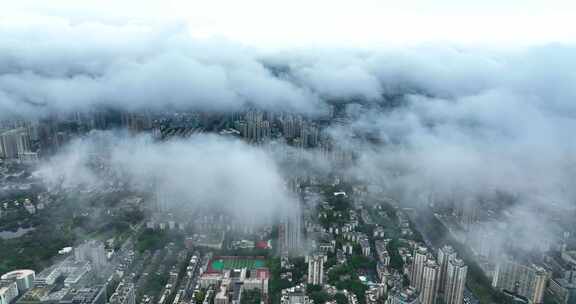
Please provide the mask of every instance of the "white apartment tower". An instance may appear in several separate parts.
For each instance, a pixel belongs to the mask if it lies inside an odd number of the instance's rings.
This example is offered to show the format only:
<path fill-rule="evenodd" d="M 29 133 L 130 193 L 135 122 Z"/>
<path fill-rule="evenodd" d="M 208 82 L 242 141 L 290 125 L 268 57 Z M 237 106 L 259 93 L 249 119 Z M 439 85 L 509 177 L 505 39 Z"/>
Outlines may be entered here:
<path fill-rule="evenodd" d="M 439 291 L 444 292 L 446 283 L 446 277 L 449 261 L 456 258 L 457 254 L 452 246 L 446 245 L 438 250 L 438 263 L 440 268 L 439 285 Z"/>
<path fill-rule="evenodd" d="M 308 264 L 308 281 L 307 279 L 308 284 L 319 285 L 323 284 L 324 280 L 323 281 L 324 271 L 324 263 L 326 260 L 326 256 L 322 255 L 314 255 L 305 257 Z"/>
<path fill-rule="evenodd" d="M 421 246 L 416 248 L 414 252 L 413 263 L 411 267 L 410 276 L 410 282 L 411 286 L 421 291 L 424 268 L 427 260 L 428 251 L 426 247 Z"/>
<path fill-rule="evenodd" d="M 437 296 L 438 286 L 438 279 L 440 271 L 439 267 L 434 260 L 428 260 L 425 264 L 423 269 L 422 282 L 420 290 L 420 302 L 423 304 L 435 304 Z"/>
<path fill-rule="evenodd" d="M 467 273 L 467 267 L 462 260 L 458 258 L 454 258 L 449 261 L 447 267 L 447 271 L 445 276 L 446 282 L 445 281 L 444 298 L 446 304 L 463 304 L 463 299 Z"/>
<path fill-rule="evenodd" d="M 294 212 L 289 214 L 284 218 L 284 222 L 282 226 L 283 229 L 282 242 L 285 252 L 290 253 L 297 253 L 301 251 L 303 246 L 302 235 L 302 216 L 300 206 L 298 202 L 296 202 Z"/>
<path fill-rule="evenodd" d="M 543 296 L 548 276 L 546 272 L 543 268 L 533 265 L 525 265 L 509 260 L 503 260 L 498 263 L 493 279 L 492 286 L 501 290 L 505 290 L 518 295 L 528 298 L 531 303 L 539 304 L 543 302 Z"/>

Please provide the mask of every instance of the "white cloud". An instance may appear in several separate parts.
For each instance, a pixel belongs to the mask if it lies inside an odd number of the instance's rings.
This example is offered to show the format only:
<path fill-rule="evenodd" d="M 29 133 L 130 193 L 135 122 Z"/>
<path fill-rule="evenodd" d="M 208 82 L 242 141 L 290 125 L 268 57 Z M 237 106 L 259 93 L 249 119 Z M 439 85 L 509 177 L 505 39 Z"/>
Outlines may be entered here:
<path fill-rule="evenodd" d="M 4 4 L 0 16 L 22 18 L 21 16 L 58 16 L 75 21 L 97 20 L 122 23 L 140 21 L 160 23 L 185 21 L 195 35 L 204 37 L 209 36 L 223 37 L 253 46 L 270 48 L 302 46 L 310 47 L 335 45 L 352 47 L 409 44 L 440 41 L 449 43 L 512 46 L 553 42 L 572 42 L 576 39 L 572 30 L 572 17 L 576 11 L 576 4 L 570 0 L 494 1 L 471 1 L 441 0 L 437 1 L 417 0 L 373 0 L 339 1 L 317 0 L 270 1 L 256 0 L 237 1 L 217 0 L 210 1 L 160 0 L 137 1 L 131 0 L 83 0 L 79 1 L 65 0 L 48 1 L 36 0 L 19 0 Z"/>

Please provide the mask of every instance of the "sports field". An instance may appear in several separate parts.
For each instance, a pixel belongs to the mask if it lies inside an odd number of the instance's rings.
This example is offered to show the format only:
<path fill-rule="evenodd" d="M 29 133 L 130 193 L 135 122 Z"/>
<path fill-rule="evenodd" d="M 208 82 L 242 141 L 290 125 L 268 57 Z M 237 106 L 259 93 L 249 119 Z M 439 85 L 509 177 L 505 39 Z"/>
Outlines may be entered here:
<path fill-rule="evenodd" d="M 218 272 L 229 269 L 238 269 L 243 268 L 252 269 L 264 267 L 265 263 L 264 259 L 257 257 L 217 257 L 219 256 L 213 258 L 211 262 L 209 271 Z"/>

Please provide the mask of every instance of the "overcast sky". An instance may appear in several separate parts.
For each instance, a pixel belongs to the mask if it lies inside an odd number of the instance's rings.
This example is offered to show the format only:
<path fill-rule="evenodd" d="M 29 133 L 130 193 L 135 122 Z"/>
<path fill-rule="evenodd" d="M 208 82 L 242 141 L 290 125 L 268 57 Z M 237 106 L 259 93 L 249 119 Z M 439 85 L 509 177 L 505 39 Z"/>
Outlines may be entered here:
<path fill-rule="evenodd" d="M 2 27 L 11 22 L 31 24 L 45 22 L 46 17 L 58 17 L 76 22 L 101 21 L 120 23 L 129 22 L 184 23 L 188 25 L 192 34 L 201 37 L 223 37 L 261 48 L 330 46 L 365 47 L 416 44 L 432 42 L 505 47 L 511 47 L 554 42 L 572 43 L 576 38 L 571 18 L 576 12 L 576 2 L 569 0 L 486 0 L 482 1 L 432 0 L 293 0 L 289 1 L 267 0 L 246 0 L 240 1 L 212 0 L 208 1 L 186 0 L 20 0 L 3 2 L 1 11 Z"/>

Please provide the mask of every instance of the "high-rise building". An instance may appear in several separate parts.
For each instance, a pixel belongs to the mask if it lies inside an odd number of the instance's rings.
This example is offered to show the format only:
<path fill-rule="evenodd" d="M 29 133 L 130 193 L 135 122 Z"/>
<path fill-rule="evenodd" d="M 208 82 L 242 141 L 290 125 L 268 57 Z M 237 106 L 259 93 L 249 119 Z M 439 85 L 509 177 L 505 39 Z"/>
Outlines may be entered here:
<path fill-rule="evenodd" d="M 322 255 L 313 255 L 305 257 L 308 264 L 308 278 L 307 280 L 308 284 L 318 285 L 322 285 L 324 281 L 324 263 L 326 260 L 326 256 Z"/>
<path fill-rule="evenodd" d="M 148 130 L 152 129 L 152 117 L 150 111 L 143 111 L 139 113 L 125 113 L 121 114 L 122 125 L 126 127 L 129 131 L 134 132 L 140 132 L 144 130 Z"/>
<path fill-rule="evenodd" d="M 547 272 L 543 268 L 539 267 L 538 268 L 536 273 L 536 277 L 534 285 L 534 291 L 532 297 L 534 303 L 543 303 L 544 301 L 544 296 L 546 289 L 547 282 L 549 277 Z"/>
<path fill-rule="evenodd" d="M 414 287 L 419 290 L 421 290 L 424 269 L 427 259 L 428 252 L 427 248 L 423 246 L 419 246 L 414 250 L 413 261 L 411 268 L 410 275 L 410 286 Z"/>
<path fill-rule="evenodd" d="M 295 205 L 296 207 L 294 211 L 285 216 L 284 221 L 282 225 L 282 242 L 283 248 L 286 253 L 297 253 L 301 251 L 303 246 L 302 243 L 302 216 L 300 206 L 298 202 Z"/>
<path fill-rule="evenodd" d="M 423 304 L 435 304 L 437 295 L 438 285 L 439 267 L 434 260 L 429 259 L 426 262 L 423 269 L 422 282 L 420 290 L 420 302 Z"/>
<path fill-rule="evenodd" d="M 21 155 L 25 153 L 31 152 L 31 140 L 26 129 L 24 128 L 18 128 L 3 132 L 0 136 L 0 157 L 7 159 L 17 159 Z"/>
<path fill-rule="evenodd" d="M 103 267 L 107 265 L 107 260 L 105 248 L 103 243 L 95 240 L 91 240 L 83 243 L 74 249 L 74 256 L 76 261 L 88 261 L 92 263 L 94 269 L 98 269 Z"/>
<path fill-rule="evenodd" d="M 467 242 L 473 249 L 477 254 L 484 257 L 488 259 L 497 259 L 501 255 L 500 251 L 503 246 L 500 244 L 495 244 L 495 240 L 498 240 L 496 229 L 488 224 L 484 224 L 482 225 L 476 225 L 473 231 L 470 232 L 472 236 L 470 238 Z"/>
<path fill-rule="evenodd" d="M 17 285 L 19 293 L 22 294 L 32 287 L 35 279 L 35 272 L 32 270 L 23 269 L 25 270 L 15 270 L 7 273 L 1 276 L 0 279 L 8 281 L 15 281 Z"/>
<path fill-rule="evenodd" d="M 153 201 L 154 205 L 153 207 L 155 211 L 160 212 L 165 212 L 169 211 L 168 205 L 168 197 L 167 192 L 158 188 L 158 185 L 157 188 L 154 194 L 154 199 Z"/>
<path fill-rule="evenodd" d="M 528 266 L 506 259 L 499 262 L 497 265 L 492 284 L 496 288 L 517 295 L 527 298 L 530 302 L 535 304 L 542 303 L 544 291 L 548 277 L 547 272 L 542 268 L 535 265 Z"/>
<path fill-rule="evenodd" d="M 439 291 L 444 293 L 446 282 L 446 277 L 449 261 L 456 258 L 457 254 L 452 246 L 446 245 L 438 250 L 438 263 L 440 268 L 439 285 Z"/>
<path fill-rule="evenodd" d="M 445 276 L 446 283 L 445 281 L 444 298 L 446 304 L 463 304 L 463 299 L 467 273 L 467 267 L 461 259 L 457 258 L 454 258 L 450 260 L 449 259 Z"/>
<path fill-rule="evenodd" d="M 467 232 L 473 227 L 475 227 L 479 220 L 480 211 L 479 202 L 475 198 L 470 196 L 466 196 L 466 197 L 458 201 L 455 209 L 456 217 L 460 220 L 460 224 Z"/>
<path fill-rule="evenodd" d="M 4 280 L 0 281 L 0 304 L 10 304 L 19 294 L 17 284 L 15 281 L 9 280 Z"/>
<path fill-rule="evenodd" d="M 271 137 L 271 132 L 272 130 L 270 121 L 266 120 L 264 112 L 256 110 L 251 110 L 246 113 L 245 118 L 244 116 L 245 121 L 236 121 L 236 127 L 238 131 L 240 131 L 241 135 L 249 140 L 253 142 L 261 142 Z"/>

